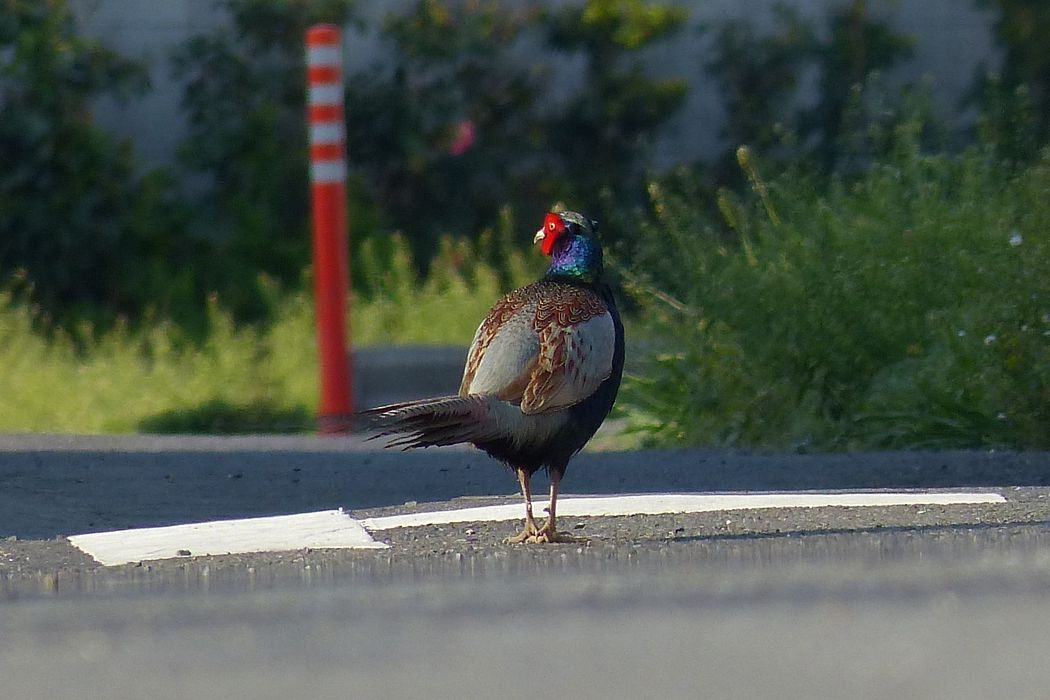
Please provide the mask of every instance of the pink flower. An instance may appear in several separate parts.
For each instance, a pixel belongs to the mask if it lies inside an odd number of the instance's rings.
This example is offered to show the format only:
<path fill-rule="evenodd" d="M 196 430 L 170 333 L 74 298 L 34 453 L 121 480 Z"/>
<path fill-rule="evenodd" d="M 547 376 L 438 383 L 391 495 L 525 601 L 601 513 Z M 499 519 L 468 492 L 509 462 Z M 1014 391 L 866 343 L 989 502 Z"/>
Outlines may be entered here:
<path fill-rule="evenodd" d="M 458 156 L 462 155 L 472 147 L 475 141 L 476 135 L 476 129 L 472 120 L 463 120 L 454 126 L 453 139 L 449 147 L 449 153 L 453 156 Z"/>

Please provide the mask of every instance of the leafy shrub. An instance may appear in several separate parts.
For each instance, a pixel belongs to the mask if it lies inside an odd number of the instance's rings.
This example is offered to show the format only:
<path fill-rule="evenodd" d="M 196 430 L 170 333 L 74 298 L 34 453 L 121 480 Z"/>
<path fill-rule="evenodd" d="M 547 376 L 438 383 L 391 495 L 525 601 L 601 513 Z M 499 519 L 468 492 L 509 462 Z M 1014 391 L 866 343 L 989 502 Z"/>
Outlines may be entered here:
<path fill-rule="evenodd" d="M 989 146 L 974 147 L 958 157 L 922 155 L 917 145 L 922 124 L 914 119 L 897 126 L 892 154 L 855 179 L 833 178 L 828 188 L 796 168 L 765 183 L 746 149 L 739 154 L 757 193 L 743 201 L 724 191 L 719 203 L 731 236 L 706 214 L 694 180 L 686 175 L 652 187 L 651 216 L 643 228 L 630 279 L 658 341 L 650 361 L 629 386 L 628 396 L 655 441 L 825 448 L 888 446 L 987 446 L 1046 447 L 1050 414 L 1050 252 L 1044 224 L 1050 213 L 1045 193 L 1050 185 L 1050 152 L 1034 166 L 1011 175 Z"/>

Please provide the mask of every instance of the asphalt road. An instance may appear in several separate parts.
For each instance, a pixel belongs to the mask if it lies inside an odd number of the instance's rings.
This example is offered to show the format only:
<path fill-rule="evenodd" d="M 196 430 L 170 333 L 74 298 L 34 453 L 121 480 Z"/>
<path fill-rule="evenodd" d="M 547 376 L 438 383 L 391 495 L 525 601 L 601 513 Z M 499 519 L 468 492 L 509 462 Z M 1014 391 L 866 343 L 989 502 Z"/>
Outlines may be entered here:
<path fill-rule="evenodd" d="M 358 439 L 300 438 L 81 437 L 37 435 L 0 436 L 0 538 L 45 539 L 59 535 L 217 519 L 260 516 L 344 507 L 355 510 L 396 505 L 411 501 L 441 501 L 458 497 L 517 493 L 517 484 L 510 472 L 476 450 L 449 448 L 408 452 L 380 450 Z M 688 492 L 835 489 L 1050 486 L 1050 454 L 959 451 L 812 455 L 753 454 L 712 450 L 679 450 L 580 454 L 571 464 L 563 487 L 566 493 Z M 546 488 L 541 477 L 533 485 L 537 494 Z"/>
<path fill-rule="evenodd" d="M 0 438 L 0 697 L 298 698 L 326 692 L 351 697 L 510 697 L 1046 698 L 1050 670 L 1043 660 L 1050 635 L 1050 454 L 973 452 L 842 455 L 764 455 L 703 451 L 584 454 L 570 468 L 566 488 L 573 493 L 888 488 L 988 488 L 1006 496 L 1006 503 L 963 506 L 812 509 L 586 519 L 565 523 L 582 541 L 565 545 L 514 547 L 498 544 L 515 523 L 474 523 L 383 532 L 392 549 L 353 552 L 324 550 L 177 560 L 101 568 L 55 536 L 97 530 L 346 507 L 363 516 L 418 509 L 411 501 L 475 503 L 480 496 L 514 493 L 513 478 L 482 456 L 463 450 L 405 454 L 378 452 L 345 441 L 302 438 L 236 439 L 14 437 Z"/>

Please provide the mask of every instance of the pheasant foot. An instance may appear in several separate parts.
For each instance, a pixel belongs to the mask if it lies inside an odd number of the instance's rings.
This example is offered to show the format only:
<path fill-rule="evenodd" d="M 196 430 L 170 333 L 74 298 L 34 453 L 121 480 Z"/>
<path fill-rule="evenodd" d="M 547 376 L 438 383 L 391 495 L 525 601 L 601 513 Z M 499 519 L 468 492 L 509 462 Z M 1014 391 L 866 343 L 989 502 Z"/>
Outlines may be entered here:
<path fill-rule="evenodd" d="M 523 530 L 517 535 L 505 538 L 504 541 L 505 544 L 520 544 L 524 542 L 529 542 L 536 537 L 539 531 L 534 520 L 531 517 L 526 519 Z"/>
<path fill-rule="evenodd" d="M 523 541 L 530 544 L 584 542 L 588 539 L 573 536 L 566 532 L 560 532 L 555 529 L 551 520 L 548 520 L 543 527 L 539 529 L 536 533 Z"/>

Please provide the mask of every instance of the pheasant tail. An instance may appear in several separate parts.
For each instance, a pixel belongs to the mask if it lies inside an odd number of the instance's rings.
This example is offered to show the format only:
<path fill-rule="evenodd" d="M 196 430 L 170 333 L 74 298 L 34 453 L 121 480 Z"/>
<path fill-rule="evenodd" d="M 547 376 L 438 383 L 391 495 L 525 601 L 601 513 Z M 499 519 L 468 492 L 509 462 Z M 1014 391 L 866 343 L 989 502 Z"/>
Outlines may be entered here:
<path fill-rule="evenodd" d="M 400 437 L 388 443 L 387 447 L 400 447 L 405 450 L 420 447 L 452 445 L 467 442 L 479 442 L 493 437 L 494 427 L 487 418 L 488 397 L 473 395 L 469 396 L 450 396 L 413 401 L 378 407 L 361 413 L 372 429 L 379 431 L 368 440 L 396 435 Z"/>

